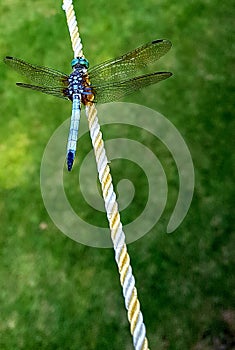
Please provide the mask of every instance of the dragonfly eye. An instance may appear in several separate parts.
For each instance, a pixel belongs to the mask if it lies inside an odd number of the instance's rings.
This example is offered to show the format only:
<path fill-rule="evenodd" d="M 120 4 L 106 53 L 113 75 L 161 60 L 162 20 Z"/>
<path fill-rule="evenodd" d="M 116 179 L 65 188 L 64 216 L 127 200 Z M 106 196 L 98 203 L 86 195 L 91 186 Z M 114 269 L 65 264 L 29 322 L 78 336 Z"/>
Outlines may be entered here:
<path fill-rule="evenodd" d="M 85 58 L 81 57 L 76 57 L 78 58 L 74 58 L 71 62 L 71 65 L 73 69 L 77 64 L 80 65 L 81 65 L 88 69 L 89 65 L 88 59 L 87 61 Z"/>

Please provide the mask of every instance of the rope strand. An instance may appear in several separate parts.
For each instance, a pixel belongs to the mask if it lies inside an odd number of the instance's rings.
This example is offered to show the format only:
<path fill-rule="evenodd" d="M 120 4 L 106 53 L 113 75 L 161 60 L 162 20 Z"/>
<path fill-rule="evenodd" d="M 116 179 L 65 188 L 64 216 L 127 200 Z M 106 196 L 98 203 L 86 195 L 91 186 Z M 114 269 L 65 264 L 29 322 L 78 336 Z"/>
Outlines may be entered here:
<path fill-rule="evenodd" d="M 92 143 L 94 150 L 98 173 L 105 205 L 108 220 L 111 233 L 111 237 L 115 253 L 115 258 L 118 268 L 120 276 L 120 282 L 123 289 L 123 294 L 125 301 L 125 306 L 128 312 L 128 319 L 130 323 L 130 330 L 133 337 L 133 342 L 135 350 L 149 350 L 145 327 L 142 314 L 140 310 L 140 304 L 137 295 L 137 291 L 135 285 L 135 281 L 130 263 L 130 259 L 125 242 L 125 235 L 122 226 L 118 209 L 118 205 L 112 182 L 112 179 L 100 128 L 97 115 L 97 111 L 94 104 L 92 104 L 85 107 Z M 73 5 L 71 0 L 64 0 L 63 8 L 66 12 L 66 16 L 75 57 L 83 55 L 82 50 L 82 45 L 77 26 Z"/>

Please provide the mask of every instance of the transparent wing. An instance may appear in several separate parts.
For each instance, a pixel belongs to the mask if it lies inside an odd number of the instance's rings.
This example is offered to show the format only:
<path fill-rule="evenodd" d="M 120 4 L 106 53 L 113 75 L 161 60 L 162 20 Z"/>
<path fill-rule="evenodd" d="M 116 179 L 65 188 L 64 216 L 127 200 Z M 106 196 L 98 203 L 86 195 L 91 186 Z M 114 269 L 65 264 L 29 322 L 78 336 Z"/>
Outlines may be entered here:
<path fill-rule="evenodd" d="M 39 66 L 33 65 L 22 60 L 12 57 L 8 56 L 4 58 L 4 62 L 9 66 L 15 70 L 22 75 L 26 77 L 33 82 L 40 85 L 45 86 L 57 87 L 59 86 L 64 87 L 68 86 L 68 76 L 60 72 L 50 68 Z"/>
<path fill-rule="evenodd" d="M 162 39 L 164 40 L 156 40 L 148 43 L 128 53 L 117 58 L 109 60 L 105 62 L 95 66 L 88 71 L 90 81 L 92 85 L 103 85 L 110 82 L 119 81 L 135 75 L 136 71 L 141 69 L 154 62 L 168 52 L 172 45 L 170 41 Z"/>
<path fill-rule="evenodd" d="M 120 99 L 125 96 L 133 93 L 149 85 L 157 83 L 170 77 L 173 74 L 169 72 L 158 72 L 150 74 L 141 76 L 120 82 L 112 83 L 102 86 L 91 86 L 93 92 L 95 97 L 95 102 L 99 103 L 103 103 L 115 101 Z"/>
<path fill-rule="evenodd" d="M 61 98 L 68 99 L 67 95 L 67 91 L 66 88 L 56 87 L 51 87 L 37 86 L 29 84 L 21 83 L 16 83 L 17 86 L 30 89 L 33 90 L 39 91 L 47 94 L 55 96 Z"/>

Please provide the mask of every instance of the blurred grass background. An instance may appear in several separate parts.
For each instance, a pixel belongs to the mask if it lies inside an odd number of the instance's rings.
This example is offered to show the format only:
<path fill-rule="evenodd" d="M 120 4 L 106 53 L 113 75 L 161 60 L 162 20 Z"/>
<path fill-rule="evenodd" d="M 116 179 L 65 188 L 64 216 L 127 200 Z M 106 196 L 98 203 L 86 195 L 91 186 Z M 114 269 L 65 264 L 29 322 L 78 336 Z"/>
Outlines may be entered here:
<path fill-rule="evenodd" d="M 234 86 L 233 68 L 234 43 L 232 39 L 234 14 L 230 1 L 206 0 L 172 2 L 168 0 L 127 1 L 81 0 L 74 3 L 85 52 L 91 66 L 110 58 L 117 56 L 153 39 L 166 38 L 172 40 L 173 48 L 158 64 L 159 70 L 171 70 L 175 75 L 167 81 L 129 97 L 128 101 L 140 103 L 157 110 L 170 119 L 182 134 L 191 152 L 195 167 L 196 183 L 193 201 L 187 217 L 174 234 L 165 235 L 166 225 L 174 206 L 178 189 L 177 169 L 171 156 L 160 143 L 156 151 L 168 177 L 169 195 L 167 207 L 160 221 L 148 235 L 128 246 L 151 349 L 218 349 L 218 344 L 232 350 L 233 334 L 235 330 L 234 265 L 234 235 L 232 218 L 234 199 L 233 171 L 234 155 L 232 134 L 234 129 L 233 114 L 234 97 L 232 93 Z M 70 116 L 71 104 L 54 98 L 18 89 L 14 84 L 22 79 L 0 62 L 0 115 L 0 216 L 1 220 L 0 251 L 1 256 L 0 273 L 0 348 L 4 350 L 19 349 L 77 349 L 81 350 L 110 349 L 116 350 L 133 348 L 112 249 L 95 249 L 81 245 L 64 236 L 54 225 L 44 207 L 40 191 L 40 164 L 44 149 L 54 130 Z M 1 57 L 11 55 L 39 65 L 44 65 L 69 73 L 72 52 L 64 14 L 60 2 L 37 0 L 33 2 L 12 0 L 7 2 L 1 1 L 0 42 Z M 120 162 L 111 166 L 114 181 L 126 175 Z M 79 165 L 79 159 L 74 170 L 66 179 L 67 186 L 76 184 Z M 77 211 L 88 217 L 95 214 L 77 203 Z M 112 136 L 112 130 L 105 128 L 104 133 L 106 139 Z M 132 181 L 141 181 L 139 174 Z M 84 149 L 90 144 L 88 137 Z M 71 195 L 76 202 L 76 192 Z M 139 186 L 140 193 L 145 189 Z"/>

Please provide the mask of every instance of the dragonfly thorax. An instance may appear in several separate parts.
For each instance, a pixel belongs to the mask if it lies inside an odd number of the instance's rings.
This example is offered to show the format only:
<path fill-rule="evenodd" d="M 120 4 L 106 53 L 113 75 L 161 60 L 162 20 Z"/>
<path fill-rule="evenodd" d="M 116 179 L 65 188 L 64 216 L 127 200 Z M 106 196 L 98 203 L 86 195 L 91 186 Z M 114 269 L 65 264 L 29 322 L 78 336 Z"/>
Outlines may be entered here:
<path fill-rule="evenodd" d="M 87 86 L 86 82 L 87 70 L 84 66 L 77 64 L 79 65 L 74 66 L 74 70 L 73 71 L 70 75 L 68 81 L 69 82 L 68 89 L 68 96 L 72 101 L 74 93 L 75 94 L 84 95 L 90 94 L 91 93 Z"/>
<path fill-rule="evenodd" d="M 71 95 L 75 93 L 81 94 L 83 90 L 83 83 L 82 85 L 83 77 L 82 79 L 83 75 L 82 69 L 75 69 L 70 75 L 68 80 L 69 82 L 68 91 L 69 89 L 69 94 Z"/>

